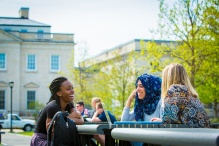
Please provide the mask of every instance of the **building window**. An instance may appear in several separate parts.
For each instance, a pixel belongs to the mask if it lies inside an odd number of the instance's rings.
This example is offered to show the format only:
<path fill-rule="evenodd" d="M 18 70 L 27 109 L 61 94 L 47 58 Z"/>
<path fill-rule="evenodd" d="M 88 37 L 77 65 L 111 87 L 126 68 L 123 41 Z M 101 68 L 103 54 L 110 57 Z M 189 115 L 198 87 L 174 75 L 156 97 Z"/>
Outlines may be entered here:
<path fill-rule="evenodd" d="M 35 71 L 36 69 L 36 55 L 28 55 L 27 58 L 27 70 L 30 71 Z"/>
<path fill-rule="evenodd" d="M 60 67 L 59 68 L 60 64 L 59 66 L 60 62 L 59 57 L 58 55 L 52 55 L 51 58 L 51 71 L 59 71 Z"/>
<path fill-rule="evenodd" d="M 38 30 L 38 39 L 43 39 L 43 35 L 44 31 L 42 30 Z"/>
<path fill-rule="evenodd" d="M 35 91 L 27 91 L 27 109 L 32 110 L 36 109 L 35 108 L 35 98 L 36 96 Z"/>
<path fill-rule="evenodd" d="M 0 109 L 5 109 L 5 91 L 4 90 L 0 90 Z"/>
<path fill-rule="evenodd" d="M 4 31 L 8 32 L 11 31 L 11 28 L 4 28 Z"/>
<path fill-rule="evenodd" d="M 23 33 L 27 32 L 27 29 L 21 29 L 21 32 L 25 32 Z"/>
<path fill-rule="evenodd" d="M 6 70 L 6 55 L 2 53 L 0 53 L 0 70 Z"/>

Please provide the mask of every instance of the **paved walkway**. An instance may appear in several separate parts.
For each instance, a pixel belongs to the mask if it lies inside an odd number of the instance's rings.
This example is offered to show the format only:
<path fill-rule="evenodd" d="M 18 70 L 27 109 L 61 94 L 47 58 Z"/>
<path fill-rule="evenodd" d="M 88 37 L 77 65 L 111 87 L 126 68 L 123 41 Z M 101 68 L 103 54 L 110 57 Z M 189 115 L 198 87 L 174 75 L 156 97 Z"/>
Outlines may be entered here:
<path fill-rule="evenodd" d="M 10 133 L 8 129 L 3 129 L 0 131 L 4 131 L 5 133 L 6 134 L 2 134 L 1 138 L 2 142 L 2 146 L 30 146 L 30 144 L 31 136 L 26 136 L 18 134 L 16 134 L 16 132 L 22 132 L 22 130 L 16 130 L 18 129 L 13 130 L 15 133 Z"/>

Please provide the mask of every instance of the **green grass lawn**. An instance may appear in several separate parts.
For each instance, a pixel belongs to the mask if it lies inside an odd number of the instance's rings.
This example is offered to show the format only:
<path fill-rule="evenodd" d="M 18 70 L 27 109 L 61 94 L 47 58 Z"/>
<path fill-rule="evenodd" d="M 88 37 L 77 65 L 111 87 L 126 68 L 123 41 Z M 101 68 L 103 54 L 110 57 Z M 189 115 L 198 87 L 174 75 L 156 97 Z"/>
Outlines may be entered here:
<path fill-rule="evenodd" d="M 33 135 L 33 131 L 29 132 L 17 132 L 17 134 L 20 134 L 28 136 L 32 136 Z"/>
<path fill-rule="evenodd" d="M 213 118 L 209 120 L 212 122 L 210 123 L 219 123 L 219 118 Z"/>

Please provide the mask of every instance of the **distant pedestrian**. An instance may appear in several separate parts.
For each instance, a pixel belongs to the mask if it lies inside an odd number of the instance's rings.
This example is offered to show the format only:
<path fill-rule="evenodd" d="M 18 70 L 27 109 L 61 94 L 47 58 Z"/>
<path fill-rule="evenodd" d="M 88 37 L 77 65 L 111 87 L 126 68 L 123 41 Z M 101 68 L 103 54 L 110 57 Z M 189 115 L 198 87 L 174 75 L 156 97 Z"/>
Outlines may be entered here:
<path fill-rule="evenodd" d="M 96 103 L 96 108 L 95 108 L 96 110 L 93 116 L 91 121 L 94 122 L 108 122 L 106 115 L 106 111 L 108 114 L 111 122 L 114 123 L 116 120 L 115 116 L 109 111 L 104 110 L 103 107 L 103 106 L 101 102 L 97 102 L 99 103 Z M 94 135 L 94 138 L 102 145 L 100 146 L 105 146 L 105 135 Z"/>
<path fill-rule="evenodd" d="M 92 118 L 96 110 L 96 103 L 102 102 L 101 98 L 97 97 L 93 97 L 91 101 L 91 105 L 93 109 L 93 110 L 91 114 L 91 118 Z"/>
<path fill-rule="evenodd" d="M 106 112 L 108 113 L 110 119 L 112 124 L 116 121 L 115 115 L 113 115 L 110 111 L 105 111 L 103 108 L 103 106 L 101 102 L 98 102 L 96 105 L 96 111 L 92 118 L 92 122 L 108 122 L 106 115 Z"/>
<path fill-rule="evenodd" d="M 88 109 L 86 109 L 83 101 L 80 101 L 76 103 L 76 108 L 81 114 L 84 118 L 89 118 L 90 117 L 90 113 L 89 113 Z"/>

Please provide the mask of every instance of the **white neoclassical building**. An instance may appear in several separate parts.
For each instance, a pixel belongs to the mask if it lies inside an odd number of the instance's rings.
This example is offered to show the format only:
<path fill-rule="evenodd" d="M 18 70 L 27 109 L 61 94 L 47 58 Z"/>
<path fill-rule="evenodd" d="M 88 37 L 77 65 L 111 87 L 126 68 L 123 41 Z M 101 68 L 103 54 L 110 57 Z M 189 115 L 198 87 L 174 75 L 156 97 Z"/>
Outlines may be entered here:
<path fill-rule="evenodd" d="M 60 76 L 59 72 L 68 73 L 67 64 L 69 63 L 69 59 L 73 56 L 74 52 L 74 34 L 55 33 L 51 33 L 50 30 L 51 26 L 34 20 L 29 19 L 29 8 L 21 8 L 19 11 L 19 17 L 0 17 L 0 111 L 5 111 L 10 112 L 11 106 L 11 102 L 12 104 L 13 112 L 28 116 L 29 114 L 33 112 L 34 107 L 32 103 L 38 102 L 44 104 L 49 100 L 50 94 L 48 87 L 51 82 L 55 77 Z M 11 89 L 9 85 L 10 80 L 14 82 L 14 85 L 12 89 L 12 102 L 11 101 Z"/>

